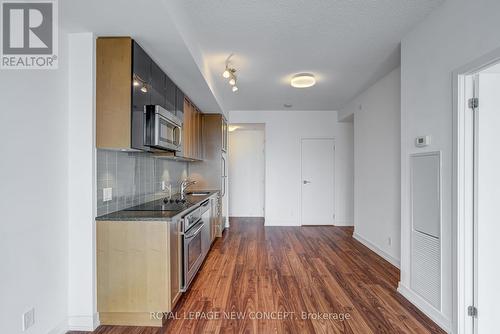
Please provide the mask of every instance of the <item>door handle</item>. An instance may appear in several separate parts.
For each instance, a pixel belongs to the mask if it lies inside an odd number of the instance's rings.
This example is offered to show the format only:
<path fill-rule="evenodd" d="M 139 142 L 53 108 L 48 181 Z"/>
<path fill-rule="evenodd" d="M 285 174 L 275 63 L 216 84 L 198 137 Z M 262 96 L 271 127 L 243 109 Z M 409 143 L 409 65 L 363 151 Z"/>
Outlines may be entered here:
<path fill-rule="evenodd" d="M 311 183 L 311 181 L 305 180 L 303 180 L 303 184 L 307 184 Z"/>
<path fill-rule="evenodd" d="M 184 239 L 186 240 L 190 239 L 194 237 L 200 232 L 203 227 L 204 224 L 202 223 L 198 229 L 195 230 L 197 231 L 187 234 L 189 235 L 184 234 Z"/>

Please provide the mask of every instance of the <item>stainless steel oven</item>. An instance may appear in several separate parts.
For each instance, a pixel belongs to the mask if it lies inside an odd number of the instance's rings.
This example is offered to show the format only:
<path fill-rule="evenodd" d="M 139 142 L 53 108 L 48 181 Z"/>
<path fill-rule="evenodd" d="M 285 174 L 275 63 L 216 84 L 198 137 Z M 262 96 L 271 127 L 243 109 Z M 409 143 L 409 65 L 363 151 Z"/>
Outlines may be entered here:
<path fill-rule="evenodd" d="M 184 217 L 182 225 L 183 225 L 183 270 L 182 291 L 186 291 L 196 274 L 204 259 L 203 243 L 202 238 L 203 240 L 204 221 L 201 217 L 199 208 Z"/>
<path fill-rule="evenodd" d="M 157 149 L 179 151 L 181 150 L 182 130 L 182 121 L 170 112 L 159 105 L 147 105 L 145 108 L 145 120 L 144 124 L 145 128 L 144 135 L 144 145 Z"/>

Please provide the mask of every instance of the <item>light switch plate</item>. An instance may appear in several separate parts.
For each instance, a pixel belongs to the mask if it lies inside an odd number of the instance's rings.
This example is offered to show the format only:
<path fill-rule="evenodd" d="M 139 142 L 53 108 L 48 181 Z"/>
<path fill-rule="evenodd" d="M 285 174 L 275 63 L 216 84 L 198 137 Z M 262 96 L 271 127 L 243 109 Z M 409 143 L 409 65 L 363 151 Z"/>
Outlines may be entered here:
<path fill-rule="evenodd" d="M 112 199 L 112 188 L 103 188 L 103 202 L 111 201 Z"/>

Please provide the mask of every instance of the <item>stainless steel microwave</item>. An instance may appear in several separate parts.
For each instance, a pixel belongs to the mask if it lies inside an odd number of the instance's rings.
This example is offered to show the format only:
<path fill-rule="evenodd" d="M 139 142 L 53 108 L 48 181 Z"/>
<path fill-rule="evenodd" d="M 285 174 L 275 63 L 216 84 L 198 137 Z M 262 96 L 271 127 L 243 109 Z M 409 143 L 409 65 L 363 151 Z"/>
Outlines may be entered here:
<path fill-rule="evenodd" d="M 152 148 L 164 150 L 177 151 L 181 151 L 182 131 L 182 121 L 170 112 L 159 105 L 147 105 L 145 108 L 145 118 L 144 125 L 145 129 L 144 134 L 144 145 Z"/>

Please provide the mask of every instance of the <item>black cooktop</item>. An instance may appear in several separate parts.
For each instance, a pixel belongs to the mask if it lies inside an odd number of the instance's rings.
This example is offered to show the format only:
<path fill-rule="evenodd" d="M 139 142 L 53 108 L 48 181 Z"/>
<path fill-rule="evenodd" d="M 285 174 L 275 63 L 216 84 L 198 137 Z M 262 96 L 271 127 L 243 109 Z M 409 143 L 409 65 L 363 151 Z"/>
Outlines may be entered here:
<path fill-rule="evenodd" d="M 124 209 L 124 211 L 182 211 L 191 206 L 195 204 L 185 199 L 181 200 L 182 199 L 170 199 L 164 198 L 166 199 L 161 199 L 149 202 L 136 206 Z"/>

